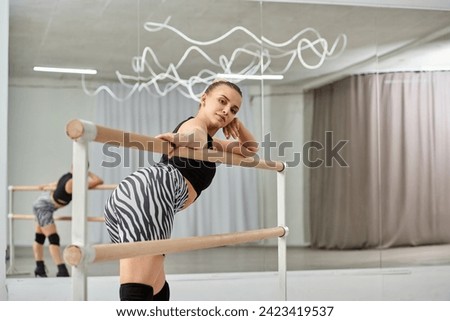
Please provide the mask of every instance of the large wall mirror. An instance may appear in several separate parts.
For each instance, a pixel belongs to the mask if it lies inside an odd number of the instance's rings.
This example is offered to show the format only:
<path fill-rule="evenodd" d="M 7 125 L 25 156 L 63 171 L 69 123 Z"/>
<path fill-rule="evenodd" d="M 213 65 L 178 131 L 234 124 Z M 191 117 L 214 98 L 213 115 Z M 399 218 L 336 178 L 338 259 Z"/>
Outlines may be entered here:
<path fill-rule="evenodd" d="M 30 0 L 10 2 L 9 185 L 38 185 L 55 179 L 71 165 L 71 143 L 64 134 L 65 123 L 72 118 L 83 118 L 109 126 L 153 136 L 173 129 L 177 123 L 195 113 L 198 107 L 196 98 L 215 77 L 233 77 L 244 91 L 244 109 L 239 117 L 247 123 L 261 142 L 260 157 L 287 162 L 287 180 L 288 270 L 352 269 L 447 264 L 450 237 L 445 228 L 450 222 L 450 169 L 448 164 L 450 57 L 450 11 L 392 7 L 306 3 L 302 1 L 168 1 L 160 0 L 48 1 L 38 4 Z M 268 172 L 221 166 L 220 176 L 198 205 L 176 218 L 174 236 L 204 235 L 272 226 L 276 223 L 276 177 Z M 91 150 L 91 167 L 109 183 L 115 183 L 136 168 L 158 160 L 158 156 L 139 153 L 107 150 L 99 146 Z M 276 270 L 276 241 L 264 241 L 253 246 L 252 259 L 257 266 L 236 263 L 233 267 L 220 266 L 214 272 Z M 12 231 L 16 247 L 32 246 L 33 221 L 16 221 Z M 71 67 L 95 69 L 97 73 L 81 75 L 35 71 L 35 67 Z M 28 213 L 37 194 L 29 193 L 15 196 L 13 205 L 15 213 Z M 89 226 L 89 239 L 94 243 L 109 242 L 107 234 L 102 225 Z M 90 195 L 91 211 L 100 217 L 107 191 Z M 70 224 L 62 223 L 60 229 L 62 244 L 70 241 Z M 33 131 L 39 144 L 29 141 L 28 131 Z M 112 152 L 120 158 L 120 164 L 112 164 Z M 236 247 L 230 255 L 239 256 L 242 247 Z M 189 268 L 185 271 L 173 268 L 173 272 L 199 272 Z"/>

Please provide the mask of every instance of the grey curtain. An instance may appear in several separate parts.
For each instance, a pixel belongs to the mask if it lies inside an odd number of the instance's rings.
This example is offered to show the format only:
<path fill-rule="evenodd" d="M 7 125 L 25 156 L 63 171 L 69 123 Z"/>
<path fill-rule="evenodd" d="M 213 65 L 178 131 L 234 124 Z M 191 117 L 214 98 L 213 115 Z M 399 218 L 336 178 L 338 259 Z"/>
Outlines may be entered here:
<path fill-rule="evenodd" d="M 317 143 L 310 150 L 310 160 L 325 160 L 321 165 L 310 169 L 310 215 L 311 243 L 313 247 L 341 249 L 424 245 L 450 242 L 450 73 L 446 72 L 406 72 L 378 74 L 355 75 L 314 90 L 314 109 L 312 141 Z"/>

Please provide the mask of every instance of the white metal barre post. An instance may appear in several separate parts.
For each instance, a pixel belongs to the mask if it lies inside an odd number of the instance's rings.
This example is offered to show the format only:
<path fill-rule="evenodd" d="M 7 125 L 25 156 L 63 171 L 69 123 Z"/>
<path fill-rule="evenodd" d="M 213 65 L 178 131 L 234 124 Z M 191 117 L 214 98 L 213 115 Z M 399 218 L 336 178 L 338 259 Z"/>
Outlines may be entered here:
<path fill-rule="evenodd" d="M 86 217 L 87 209 L 87 188 L 88 144 L 87 142 L 82 140 L 73 142 L 73 170 L 72 215 L 72 244 L 77 244 L 84 247 L 87 243 L 87 221 Z M 87 268 L 85 263 L 83 263 L 78 266 L 72 268 L 72 282 L 73 300 L 83 301 L 87 300 Z"/>
<path fill-rule="evenodd" d="M 87 211 L 88 169 L 88 143 L 94 139 L 97 135 L 96 126 L 86 126 L 83 136 L 73 140 L 73 176 L 72 209 L 72 243 L 83 247 L 87 245 L 87 220 L 86 216 Z M 87 266 L 84 262 L 78 266 L 72 268 L 72 284 L 73 300 L 83 301 L 87 301 Z"/>
<path fill-rule="evenodd" d="M 283 301 L 287 301 L 287 246 L 286 237 L 288 233 L 287 226 L 286 231 L 284 235 L 278 238 L 278 263 L 279 285 L 279 299 Z M 277 222 L 278 226 L 286 226 L 285 194 L 285 179 L 286 163 L 283 171 L 277 172 Z"/>
<path fill-rule="evenodd" d="M 8 270 L 6 274 L 9 275 L 17 275 L 30 274 L 27 272 L 21 272 L 16 270 L 15 263 L 15 247 L 13 235 L 13 227 L 14 229 L 13 219 L 11 215 L 12 214 L 13 202 L 13 190 L 12 186 L 9 186 L 8 189 L 9 196 L 8 207 L 8 213 L 9 239 L 9 258 L 10 262 Z"/>

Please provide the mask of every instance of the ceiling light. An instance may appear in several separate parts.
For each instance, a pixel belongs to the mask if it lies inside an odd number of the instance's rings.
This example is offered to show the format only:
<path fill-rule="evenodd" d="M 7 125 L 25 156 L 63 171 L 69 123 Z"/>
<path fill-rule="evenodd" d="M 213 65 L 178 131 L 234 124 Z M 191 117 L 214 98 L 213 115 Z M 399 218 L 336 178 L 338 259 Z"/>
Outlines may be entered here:
<path fill-rule="evenodd" d="M 284 78 L 284 76 L 282 75 L 253 75 L 233 74 L 217 74 L 218 79 L 219 78 L 234 79 L 239 79 L 258 80 L 280 80 Z"/>
<path fill-rule="evenodd" d="M 65 68 L 47 67 L 36 66 L 32 69 L 35 71 L 47 72 L 62 73 L 84 74 L 97 74 L 97 70 L 91 69 L 85 69 L 69 68 Z"/>

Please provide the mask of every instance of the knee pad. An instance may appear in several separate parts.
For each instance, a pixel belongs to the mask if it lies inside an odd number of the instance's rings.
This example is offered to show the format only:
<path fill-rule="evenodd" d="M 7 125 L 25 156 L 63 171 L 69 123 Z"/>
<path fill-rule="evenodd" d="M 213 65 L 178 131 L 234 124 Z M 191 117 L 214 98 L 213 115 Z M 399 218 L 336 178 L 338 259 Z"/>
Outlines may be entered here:
<path fill-rule="evenodd" d="M 120 289 L 120 301 L 153 301 L 153 287 L 145 284 L 135 283 L 124 283 L 126 284 L 121 284 Z"/>
<path fill-rule="evenodd" d="M 158 293 L 153 296 L 153 300 L 156 301 L 169 301 L 170 299 L 170 288 L 168 282 L 166 281 L 163 287 Z"/>
<path fill-rule="evenodd" d="M 35 233 L 35 242 L 42 245 L 45 243 L 46 236 L 44 234 L 40 233 Z"/>
<path fill-rule="evenodd" d="M 58 234 L 57 233 L 53 233 L 55 234 L 52 234 L 48 236 L 49 242 L 51 245 L 55 245 L 59 246 L 60 244 L 60 238 Z"/>

